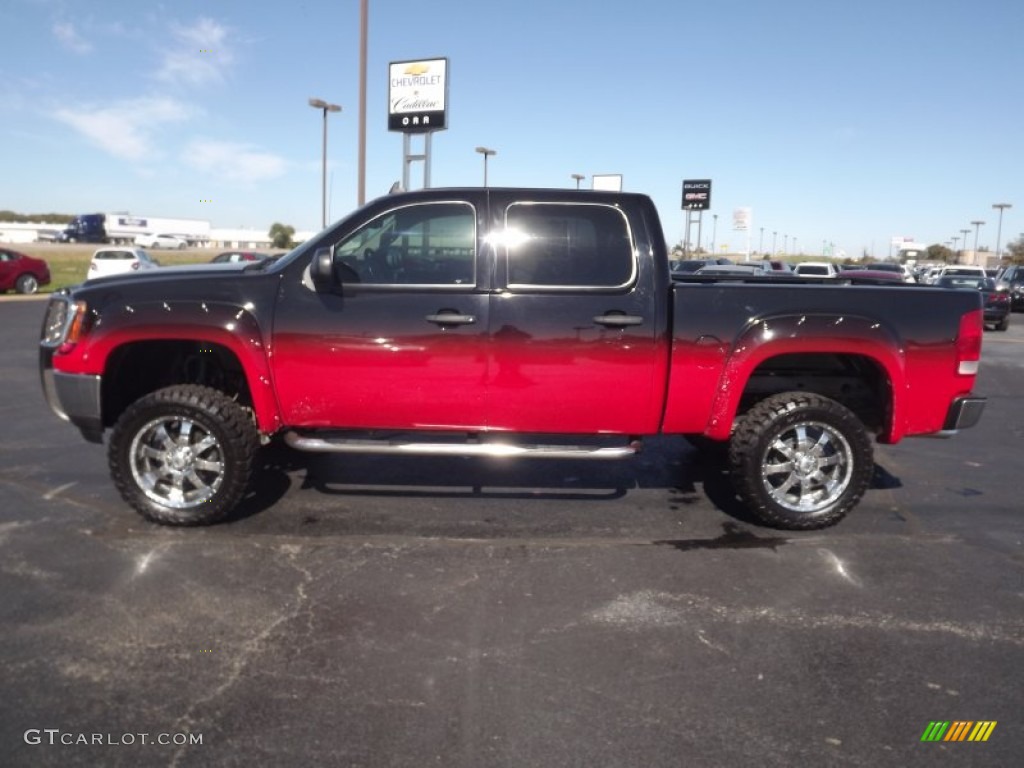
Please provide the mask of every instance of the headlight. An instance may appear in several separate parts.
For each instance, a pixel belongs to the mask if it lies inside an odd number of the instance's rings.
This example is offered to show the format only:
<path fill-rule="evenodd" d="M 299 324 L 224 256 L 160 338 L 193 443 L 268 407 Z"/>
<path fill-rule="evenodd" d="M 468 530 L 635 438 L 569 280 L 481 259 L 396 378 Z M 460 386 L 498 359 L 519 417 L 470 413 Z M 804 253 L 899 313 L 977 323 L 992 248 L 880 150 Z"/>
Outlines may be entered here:
<path fill-rule="evenodd" d="M 46 346 L 58 346 L 63 340 L 67 329 L 69 310 L 69 302 L 62 298 L 52 298 L 48 306 L 43 325 L 41 343 Z"/>
<path fill-rule="evenodd" d="M 72 301 L 64 297 L 52 297 L 48 306 L 43 324 L 41 344 L 48 347 L 58 347 L 67 342 L 75 343 L 83 331 L 87 314 L 87 304 L 83 301 Z"/>

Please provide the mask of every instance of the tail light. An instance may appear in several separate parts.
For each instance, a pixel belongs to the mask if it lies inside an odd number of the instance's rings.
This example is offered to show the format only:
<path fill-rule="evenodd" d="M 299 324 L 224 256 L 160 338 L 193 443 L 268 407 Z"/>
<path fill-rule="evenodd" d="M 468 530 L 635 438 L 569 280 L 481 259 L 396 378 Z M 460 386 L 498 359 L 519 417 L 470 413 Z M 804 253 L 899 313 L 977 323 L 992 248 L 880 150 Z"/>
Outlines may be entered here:
<path fill-rule="evenodd" d="M 979 309 L 968 312 L 962 315 L 955 344 L 957 367 L 957 374 L 967 376 L 973 376 L 977 374 L 979 366 L 982 345 L 983 331 L 983 311 Z"/>
<path fill-rule="evenodd" d="M 132 262 L 131 267 L 132 270 L 138 270 L 140 265 L 140 262 L 136 260 Z"/>

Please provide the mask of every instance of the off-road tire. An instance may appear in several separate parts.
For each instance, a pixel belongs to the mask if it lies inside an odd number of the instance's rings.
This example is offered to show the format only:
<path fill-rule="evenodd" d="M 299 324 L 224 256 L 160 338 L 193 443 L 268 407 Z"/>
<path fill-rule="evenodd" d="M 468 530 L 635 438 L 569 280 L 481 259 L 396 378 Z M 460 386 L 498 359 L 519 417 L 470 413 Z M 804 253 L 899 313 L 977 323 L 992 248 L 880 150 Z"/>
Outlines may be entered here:
<path fill-rule="evenodd" d="M 112 478 L 122 497 L 146 519 L 163 525 L 184 526 L 208 525 L 223 519 L 238 503 L 247 489 L 258 444 L 258 435 L 250 417 L 236 402 L 217 390 L 199 385 L 175 385 L 145 395 L 126 409 L 115 425 L 110 438 L 108 457 Z"/>
<path fill-rule="evenodd" d="M 786 392 L 766 398 L 739 419 L 730 442 L 729 465 L 735 490 L 750 512 L 766 525 L 789 530 L 812 530 L 834 525 L 856 505 L 869 485 L 874 468 L 872 440 L 860 419 L 842 404 L 820 395 L 800 392 Z"/>

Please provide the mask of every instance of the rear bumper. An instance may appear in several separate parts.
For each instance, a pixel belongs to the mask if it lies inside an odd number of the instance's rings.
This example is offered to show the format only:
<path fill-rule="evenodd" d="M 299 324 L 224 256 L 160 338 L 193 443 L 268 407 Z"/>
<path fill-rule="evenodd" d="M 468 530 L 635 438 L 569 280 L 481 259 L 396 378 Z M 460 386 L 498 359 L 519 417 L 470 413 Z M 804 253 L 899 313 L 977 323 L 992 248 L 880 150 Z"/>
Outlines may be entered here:
<path fill-rule="evenodd" d="M 939 437 L 949 437 L 964 429 L 970 428 L 976 425 L 980 419 L 986 403 L 986 398 L 970 396 L 956 398 L 950 406 L 942 430 L 932 436 Z"/>

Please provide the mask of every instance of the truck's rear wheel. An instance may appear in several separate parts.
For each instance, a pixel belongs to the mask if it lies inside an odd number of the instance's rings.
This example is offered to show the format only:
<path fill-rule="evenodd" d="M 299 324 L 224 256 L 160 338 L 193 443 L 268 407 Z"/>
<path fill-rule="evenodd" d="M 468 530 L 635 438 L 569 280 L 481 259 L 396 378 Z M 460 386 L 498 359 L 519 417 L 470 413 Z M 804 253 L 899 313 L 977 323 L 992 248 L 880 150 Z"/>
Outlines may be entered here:
<path fill-rule="evenodd" d="M 183 526 L 211 524 L 221 519 L 235 507 L 247 488 L 258 440 L 255 428 L 245 411 L 235 402 L 217 390 L 197 385 L 178 385 L 159 390 L 141 398 L 124 411 L 112 431 L 108 456 L 112 477 L 123 498 L 147 519 L 161 524 Z"/>
<path fill-rule="evenodd" d="M 766 524 L 785 529 L 806 530 L 826 527 L 838 523 L 859 501 L 871 480 L 874 465 L 871 439 L 858 417 L 838 402 L 815 394 L 789 392 L 772 396 L 760 402 L 740 419 L 730 443 L 730 467 L 736 491 L 754 515 Z"/>

